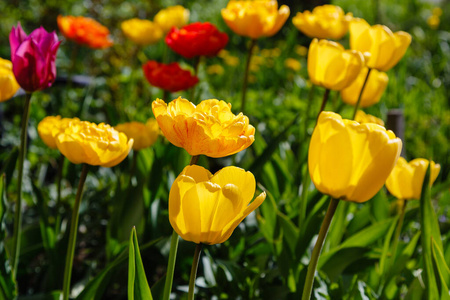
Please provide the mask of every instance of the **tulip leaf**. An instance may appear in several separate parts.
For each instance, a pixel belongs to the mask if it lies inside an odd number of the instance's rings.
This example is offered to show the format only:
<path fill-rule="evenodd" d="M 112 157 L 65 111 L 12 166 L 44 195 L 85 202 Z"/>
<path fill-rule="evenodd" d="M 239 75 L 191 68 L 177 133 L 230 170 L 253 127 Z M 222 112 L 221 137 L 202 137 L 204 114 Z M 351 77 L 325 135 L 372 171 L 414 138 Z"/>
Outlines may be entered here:
<path fill-rule="evenodd" d="M 338 250 L 338 251 L 333 252 L 333 254 L 326 262 L 322 264 L 321 269 L 323 271 L 327 274 L 331 281 L 335 281 L 345 269 L 345 268 L 349 266 L 355 262 L 365 257 L 370 250 L 370 248 L 366 247 L 347 247 Z"/>
<path fill-rule="evenodd" d="M 15 170 L 18 157 L 19 153 L 19 149 L 18 147 L 14 147 L 10 152 L 4 154 L 7 155 L 6 159 L 0 159 L 3 163 L 3 166 L 1 170 L 0 169 L 0 174 L 4 174 L 6 176 L 5 181 L 5 187 L 8 187 L 13 175 L 14 170 Z"/>
<path fill-rule="evenodd" d="M 5 246 L 6 229 L 4 223 L 4 217 L 6 210 L 6 185 L 5 174 L 0 175 L 0 299 L 5 300 L 10 300 L 14 299 L 16 292 L 14 281 L 11 270 L 9 266 L 9 258 L 6 251 Z"/>
<path fill-rule="evenodd" d="M 135 227 L 133 227 L 130 238 L 129 251 L 129 257 L 128 280 L 128 300 L 153 300 L 152 296 L 145 273 L 140 253 L 139 248 Z"/>
<path fill-rule="evenodd" d="M 434 267 L 439 276 L 441 289 L 441 299 L 450 299 L 449 289 L 450 283 L 450 270 L 446 262 L 443 254 L 436 241 L 432 237 L 432 248 Z"/>
<path fill-rule="evenodd" d="M 438 220 L 431 202 L 431 195 L 429 182 L 430 180 L 430 167 L 428 166 L 423 183 L 420 201 L 420 207 L 421 227 L 422 236 L 421 236 L 424 264 L 424 274 L 426 290 L 428 299 L 438 299 L 439 295 L 435 272 L 433 268 L 432 253 L 432 240 L 435 240 L 438 248 L 442 251 L 443 250 Z"/>
<path fill-rule="evenodd" d="M 290 221 L 288 217 L 279 211 L 278 212 L 278 217 L 279 223 L 281 227 L 283 230 L 283 235 L 291 251 L 291 254 L 295 254 L 295 249 L 298 237 L 299 237 L 299 231 L 297 227 Z"/>

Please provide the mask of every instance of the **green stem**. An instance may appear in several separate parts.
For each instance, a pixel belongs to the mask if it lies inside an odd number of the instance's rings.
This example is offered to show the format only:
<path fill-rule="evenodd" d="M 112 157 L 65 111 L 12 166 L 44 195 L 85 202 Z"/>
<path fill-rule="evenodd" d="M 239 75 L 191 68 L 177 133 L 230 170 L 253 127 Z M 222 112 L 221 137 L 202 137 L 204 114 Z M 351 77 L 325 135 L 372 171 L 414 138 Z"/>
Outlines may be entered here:
<path fill-rule="evenodd" d="M 139 152 L 138 150 L 134 150 L 133 153 L 132 161 L 130 171 L 130 173 L 128 185 L 128 189 L 130 189 L 132 185 L 132 180 L 135 174 L 136 170 L 137 160 Z"/>
<path fill-rule="evenodd" d="M 310 262 L 309 264 L 302 296 L 302 300 L 306 300 L 310 299 L 313 285 L 315 272 L 317 267 L 318 260 L 329 228 L 333 217 L 337 207 L 339 203 L 339 199 L 331 198 L 329 206 L 324 219 L 321 226 L 317 240 L 312 253 Z"/>
<path fill-rule="evenodd" d="M 202 244 L 197 244 L 196 247 L 194 255 L 193 260 L 190 277 L 189 285 L 188 300 L 192 300 L 194 299 L 195 285 L 195 281 L 199 262 L 199 258 L 201 253 L 202 248 Z"/>
<path fill-rule="evenodd" d="M 168 300 L 170 299 L 170 295 L 172 288 L 174 272 L 176 258 L 178 247 L 179 236 L 178 235 L 174 230 L 172 234 L 171 241 L 169 257 L 164 289 L 163 300 Z"/>
<path fill-rule="evenodd" d="M 315 85 L 312 85 L 310 90 L 308 94 L 307 104 L 304 121 L 304 137 L 306 138 L 308 126 L 308 124 L 312 102 L 315 93 L 316 87 Z"/>
<path fill-rule="evenodd" d="M 171 101 L 169 99 L 170 95 L 170 91 L 166 90 L 163 90 L 163 100 L 167 101 Z"/>
<path fill-rule="evenodd" d="M 199 65 L 200 65 L 201 60 L 201 56 L 199 56 L 195 58 L 194 65 L 194 75 L 197 76 L 198 76 Z M 196 85 L 192 87 L 189 94 L 189 100 L 194 103 L 197 103 L 194 98 L 195 96 Z"/>
<path fill-rule="evenodd" d="M 55 235 L 57 236 L 59 235 L 60 227 L 61 215 L 59 211 L 61 204 L 61 189 L 62 177 L 64 162 L 64 158 L 65 158 L 63 154 L 61 154 L 59 158 L 57 163 L 58 163 L 57 184 L 57 195 L 56 204 L 55 206 L 57 215 L 55 225 Z"/>
<path fill-rule="evenodd" d="M 77 234 L 78 229 L 79 209 L 81 202 L 82 194 L 84 185 L 89 169 L 89 165 L 85 164 L 83 166 L 77 191 L 74 206 L 72 212 L 69 237 L 68 247 L 66 255 L 65 268 L 64 274 L 63 289 L 63 300 L 68 300 L 70 292 L 70 285 L 74 254 Z"/>
<path fill-rule="evenodd" d="M 317 122 L 317 121 L 322 111 L 324 111 L 325 108 L 328 101 L 329 96 L 330 92 L 330 89 L 326 89 L 324 94 L 320 109 L 317 115 L 316 120 L 316 124 Z"/>
<path fill-rule="evenodd" d="M 199 157 L 199 155 L 196 155 L 192 156 L 189 164 L 190 166 L 193 165 L 197 164 Z"/>
<path fill-rule="evenodd" d="M 14 226 L 12 255 L 12 259 L 13 275 L 15 280 L 17 276 L 17 270 L 19 258 L 20 250 L 21 239 L 22 223 L 22 193 L 23 171 L 23 167 L 26 155 L 27 141 L 27 130 L 29 119 L 29 113 L 32 94 L 27 92 L 26 96 L 23 114 L 21 127 L 20 146 L 19 151 L 18 190 L 18 194 L 15 206 Z"/>
<path fill-rule="evenodd" d="M 403 225 L 406 207 L 406 202 L 403 198 L 398 200 L 401 201 L 400 207 L 399 218 L 395 232 L 393 242 L 391 254 L 391 262 L 388 266 L 392 267 L 395 261 L 399 238 L 401 233 L 401 230 Z"/>
<path fill-rule="evenodd" d="M 246 65 L 244 74 L 243 87 L 242 85 L 241 111 L 244 115 L 245 114 L 246 96 L 246 92 L 248 84 L 248 79 L 250 64 L 253 51 L 253 50 L 256 45 L 256 39 L 251 39 L 250 45 L 248 50 L 247 57 Z"/>
<path fill-rule="evenodd" d="M 372 69 L 368 68 L 368 71 L 365 79 L 360 92 L 358 98 L 357 102 L 355 106 L 352 119 L 354 120 L 356 116 L 357 112 L 359 108 L 362 97 L 363 92 L 366 85 L 368 81 L 369 77 L 370 74 Z"/>

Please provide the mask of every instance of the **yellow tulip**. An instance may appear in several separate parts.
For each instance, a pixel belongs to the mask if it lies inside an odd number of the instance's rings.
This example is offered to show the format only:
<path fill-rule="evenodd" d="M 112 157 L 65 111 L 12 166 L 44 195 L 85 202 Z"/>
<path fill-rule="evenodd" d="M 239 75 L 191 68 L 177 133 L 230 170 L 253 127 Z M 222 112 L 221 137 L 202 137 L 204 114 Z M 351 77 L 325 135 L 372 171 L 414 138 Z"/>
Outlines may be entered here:
<path fill-rule="evenodd" d="M 372 69 L 367 82 L 364 88 L 360 103 L 361 108 L 368 107 L 375 104 L 379 102 L 387 86 L 389 79 L 386 73 L 377 71 L 376 69 Z M 367 75 L 368 70 L 365 66 L 355 80 L 346 88 L 341 90 L 341 97 L 344 102 L 351 105 L 356 105 L 357 101 Z"/>
<path fill-rule="evenodd" d="M 169 196 L 169 220 L 173 228 L 183 239 L 197 243 L 210 244 L 224 243 L 231 235 L 234 230 L 245 217 L 261 205 L 266 196 L 265 191 L 252 201 L 256 186 L 253 174 L 237 167 L 232 166 L 223 168 L 213 175 L 201 166 L 193 165 L 186 167 L 173 183 Z"/>
<path fill-rule="evenodd" d="M 213 64 L 215 65 L 211 65 L 206 68 L 206 73 L 212 75 L 220 75 L 224 74 L 225 71 L 222 65 L 218 64 Z"/>
<path fill-rule="evenodd" d="M 189 20 L 190 12 L 189 10 L 180 5 L 171 6 L 161 10 L 154 16 L 154 21 L 165 33 L 169 31 L 172 27 L 180 28 L 187 24 Z"/>
<path fill-rule="evenodd" d="M 428 24 L 430 28 L 434 30 L 438 28 L 440 23 L 440 17 L 437 15 L 436 15 L 432 14 L 434 15 L 429 16 L 427 20 L 427 24 Z"/>
<path fill-rule="evenodd" d="M 133 149 L 136 151 L 152 146 L 156 141 L 158 137 L 159 133 L 159 127 L 156 120 L 152 119 L 149 119 L 146 124 L 139 122 L 134 121 L 126 123 L 119 124 L 114 127 L 117 131 L 122 132 L 130 139 L 134 139 L 133 145 Z"/>
<path fill-rule="evenodd" d="M 284 63 L 285 66 L 290 69 L 294 71 L 299 71 L 301 69 L 301 65 L 300 61 L 297 60 L 293 58 L 287 58 Z"/>
<path fill-rule="evenodd" d="M 386 187 L 390 193 L 399 199 L 409 200 L 410 199 L 420 199 L 422 187 L 426 171 L 428 167 L 429 161 L 422 158 L 413 159 L 408 163 L 403 157 L 399 157 L 397 163 L 386 181 Z M 431 160 L 430 172 L 430 187 L 436 179 L 440 171 L 440 165 L 432 161 Z"/>
<path fill-rule="evenodd" d="M 163 36 L 163 32 L 161 28 L 156 24 L 148 20 L 139 19 L 134 17 L 133 19 L 127 20 L 121 23 L 121 28 L 127 38 L 131 39 L 135 43 L 141 45 L 146 45 L 153 44 L 159 41 Z"/>
<path fill-rule="evenodd" d="M 48 147 L 53 149 L 57 148 L 56 142 L 56 138 L 60 133 L 64 131 L 67 126 L 72 122 L 76 122 L 81 121 L 77 118 L 62 118 L 58 115 L 59 116 L 48 116 L 43 119 L 39 123 L 37 128 L 39 136 Z"/>
<path fill-rule="evenodd" d="M 119 132 L 109 125 L 102 123 L 98 124 L 83 121 L 77 122 L 70 122 L 66 128 L 61 133 L 56 136 L 56 145 L 60 152 L 70 161 L 75 164 L 83 163 L 96 166 L 111 167 L 116 165 L 122 161 L 128 154 L 132 147 L 133 143 L 132 139 L 128 140 L 127 136 L 123 133 Z"/>
<path fill-rule="evenodd" d="M 184 148 L 191 156 L 203 154 L 212 157 L 222 157 L 234 154 L 247 148 L 253 143 L 254 139 L 255 128 L 249 124 L 249 118 L 241 113 L 234 115 L 231 111 L 231 104 L 215 99 L 205 100 L 196 106 L 187 100 L 180 97 L 167 104 L 163 100 L 157 99 L 152 104 L 153 112 L 164 136 L 175 146 Z"/>
<path fill-rule="evenodd" d="M 282 5 L 278 10 L 278 4 L 276 0 L 262 0 L 240 1 L 230 0 L 226 8 L 222 9 L 221 13 L 225 22 L 232 31 L 239 35 L 249 37 L 253 39 L 257 39 L 263 37 L 268 37 L 272 36 L 278 32 L 286 21 L 289 16 L 290 11 L 288 6 Z"/>
<path fill-rule="evenodd" d="M 379 125 L 370 123 L 360 124 L 358 122 L 344 119 L 338 114 L 331 112 L 322 112 L 319 117 L 317 125 L 312 135 L 309 150 L 308 165 L 311 178 L 315 186 L 321 193 L 326 194 L 336 199 L 361 203 L 369 200 L 381 189 L 394 166 L 401 152 L 402 142 L 393 132 Z"/>
<path fill-rule="evenodd" d="M 293 24 L 302 32 L 309 37 L 313 38 L 328 39 L 340 39 L 347 33 L 350 21 L 353 19 L 352 13 L 344 14 L 342 7 L 331 5 L 316 6 L 311 12 L 307 10 L 302 13 L 298 12 L 296 16 L 292 20 Z"/>
<path fill-rule="evenodd" d="M 358 110 L 355 117 L 355 121 L 356 121 L 361 124 L 366 123 L 372 123 L 377 124 L 381 126 L 384 126 L 384 121 L 372 115 L 368 114 L 361 110 Z"/>
<path fill-rule="evenodd" d="M 311 43 L 308 54 L 307 66 L 310 79 L 314 84 L 333 90 L 341 90 L 350 85 L 358 75 L 364 66 L 364 57 L 360 52 L 352 50 L 345 50 L 341 44 L 326 40 L 320 40 L 314 39 Z"/>
<path fill-rule="evenodd" d="M 12 70 L 12 65 L 11 61 L 4 59 L 0 58 L 0 102 L 3 102 L 13 97 L 19 88 L 19 85 L 16 80 L 14 74 Z"/>
<path fill-rule="evenodd" d="M 370 26 L 364 19 L 354 19 L 350 24 L 350 48 L 362 52 L 367 52 L 371 54 L 366 64 L 369 68 L 376 69 L 380 71 L 387 71 L 397 64 L 400 59 L 402 58 L 411 42 L 411 35 L 405 32 L 401 31 L 394 33 L 387 27 L 383 25 L 378 25 Z"/>

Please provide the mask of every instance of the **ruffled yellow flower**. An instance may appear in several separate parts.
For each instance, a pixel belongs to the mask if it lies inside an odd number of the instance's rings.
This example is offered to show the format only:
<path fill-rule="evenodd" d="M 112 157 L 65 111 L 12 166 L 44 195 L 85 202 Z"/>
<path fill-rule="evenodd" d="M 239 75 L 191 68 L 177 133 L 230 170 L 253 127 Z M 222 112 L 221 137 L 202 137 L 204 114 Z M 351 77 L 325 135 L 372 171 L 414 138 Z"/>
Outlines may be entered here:
<path fill-rule="evenodd" d="M 231 235 L 234 230 L 245 217 L 261 205 L 266 196 L 265 191 L 252 201 L 256 186 L 253 174 L 237 167 L 232 166 L 223 168 L 213 175 L 201 166 L 193 165 L 186 167 L 173 183 L 169 196 L 169 220 L 173 228 L 183 239 L 197 243 L 210 244 L 224 243 Z"/>
<path fill-rule="evenodd" d="M 399 199 L 409 200 L 410 199 L 420 199 L 422 187 L 424 180 L 425 174 L 428 167 L 429 161 L 422 158 L 413 159 L 408 163 L 403 157 L 399 157 L 397 163 L 386 181 L 386 187 L 390 193 Z M 430 187 L 436 179 L 440 171 L 441 166 L 432 161 L 431 160 L 430 173 Z"/>
<path fill-rule="evenodd" d="M 114 127 L 117 131 L 122 132 L 130 139 L 134 139 L 133 146 L 133 150 L 137 151 L 152 146 L 156 141 L 158 137 L 159 133 L 159 127 L 155 119 L 149 119 L 146 124 L 136 121 L 119 124 Z"/>
<path fill-rule="evenodd" d="M 358 110 L 355 117 L 355 121 L 356 121 L 361 124 L 366 123 L 372 123 L 377 124 L 381 126 L 384 126 L 384 121 L 372 115 L 368 114 L 361 110 Z"/>
<path fill-rule="evenodd" d="M 148 20 L 133 18 L 134 19 L 127 20 L 121 23 L 121 28 L 126 37 L 133 41 L 135 43 L 141 45 L 146 45 L 153 44 L 159 41 L 163 36 L 163 30 L 155 23 Z"/>
<path fill-rule="evenodd" d="M 362 95 L 361 97 L 360 106 L 362 108 L 371 106 L 379 102 L 387 86 L 389 79 L 386 73 L 377 71 L 376 69 L 372 69 Z M 365 66 L 355 80 L 347 87 L 341 90 L 341 97 L 344 102 L 351 105 L 356 105 L 358 98 L 367 75 L 368 70 Z"/>
<path fill-rule="evenodd" d="M 13 97 L 19 88 L 19 85 L 16 80 L 14 74 L 12 70 L 12 65 L 11 61 L 4 59 L 0 58 L 0 102 L 3 102 Z"/>
<path fill-rule="evenodd" d="M 175 6 L 171 6 L 161 10 L 156 14 L 154 18 L 154 22 L 164 31 L 164 33 L 168 32 L 172 27 L 181 28 L 189 22 L 190 11 L 179 4 Z"/>
<path fill-rule="evenodd" d="M 328 89 L 335 90 L 341 90 L 350 85 L 358 75 L 364 66 L 364 57 L 360 52 L 352 50 L 345 50 L 341 44 L 326 40 L 320 40 L 314 39 L 311 43 L 309 50 L 307 64 L 310 80 L 316 85 L 322 86 Z"/>
<path fill-rule="evenodd" d="M 77 122 L 81 121 L 77 118 L 62 118 L 58 115 L 59 116 L 48 116 L 43 119 L 39 123 L 37 128 L 39 136 L 48 147 L 53 149 L 57 149 L 56 141 L 56 137 L 68 127 L 70 122 Z"/>
<path fill-rule="evenodd" d="M 393 33 L 389 28 L 383 25 L 378 25 L 370 26 L 364 19 L 354 19 L 350 24 L 350 48 L 362 52 L 366 52 L 370 53 L 370 56 L 366 63 L 369 68 L 376 69 L 380 71 L 387 71 L 397 64 L 400 59 L 402 58 L 411 42 L 411 35 L 405 32 L 401 31 Z"/>
<path fill-rule="evenodd" d="M 157 99 L 152 104 L 153 112 L 164 136 L 175 146 L 184 148 L 191 156 L 203 154 L 212 157 L 222 157 L 234 154 L 247 148 L 253 143 L 254 139 L 255 128 L 249 124 L 249 118 L 241 113 L 234 115 L 231 111 L 231 104 L 215 99 L 205 100 L 196 106 L 187 100 L 180 97 L 167 104 L 163 100 Z"/>
<path fill-rule="evenodd" d="M 61 133 L 56 136 L 56 145 L 60 152 L 70 161 L 75 164 L 85 163 L 90 165 L 107 167 L 111 167 L 120 163 L 128 154 L 132 147 L 133 143 L 132 139 L 128 140 L 127 136 L 123 133 L 119 132 L 109 125 L 102 123 L 98 124 L 83 121 L 77 122 L 70 122 L 68 126 Z"/>
<path fill-rule="evenodd" d="M 298 12 L 296 16 L 291 20 L 298 30 L 299 30 L 309 37 L 323 39 L 341 39 L 348 31 L 349 24 L 353 18 L 352 13 L 344 14 L 342 7 L 331 5 L 316 6 L 311 13 L 307 10 L 303 12 Z"/>
<path fill-rule="evenodd" d="M 278 32 L 286 21 L 289 16 L 290 11 L 288 6 L 282 5 L 279 10 L 277 0 L 262 0 L 240 1 L 230 0 L 226 8 L 222 9 L 221 13 L 225 22 L 232 31 L 239 35 L 249 37 L 253 39 L 257 39 L 263 37 L 268 37 L 272 36 Z"/>
<path fill-rule="evenodd" d="M 402 142 L 393 132 L 375 124 L 359 124 L 358 122 L 344 119 L 338 114 L 331 112 L 322 112 L 319 117 L 317 125 L 312 135 L 309 149 L 308 164 L 310 175 L 314 184 L 319 191 L 336 199 L 361 203 L 369 200 L 381 189 L 390 173 L 394 167 L 401 152 Z"/>

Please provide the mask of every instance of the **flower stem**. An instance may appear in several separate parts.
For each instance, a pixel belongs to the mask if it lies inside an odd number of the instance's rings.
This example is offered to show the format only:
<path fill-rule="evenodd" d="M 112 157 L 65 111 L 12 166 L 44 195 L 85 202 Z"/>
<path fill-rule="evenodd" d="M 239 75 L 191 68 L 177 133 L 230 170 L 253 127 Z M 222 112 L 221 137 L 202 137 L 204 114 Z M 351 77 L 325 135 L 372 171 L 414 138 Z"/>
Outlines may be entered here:
<path fill-rule="evenodd" d="M 168 101 L 170 96 L 170 91 L 166 90 L 163 90 L 163 100 Z"/>
<path fill-rule="evenodd" d="M 302 296 L 302 300 L 310 299 L 314 280 L 314 277 L 318 261 L 323 245 L 325 239 L 334 214 L 339 203 L 339 199 L 331 198 L 329 206 L 319 232 L 318 238 L 314 247 L 309 264 Z"/>
<path fill-rule="evenodd" d="M 251 40 L 247 55 L 246 67 L 245 68 L 243 84 L 242 89 L 241 108 L 241 112 L 245 115 L 246 96 L 246 92 L 248 84 L 248 80 L 249 70 L 253 50 L 256 44 L 256 39 L 251 39 Z"/>
<path fill-rule="evenodd" d="M 27 92 L 26 96 L 22 120 L 21 129 L 20 143 L 19 154 L 18 187 L 18 194 L 15 206 L 14 226 L 12 256 L 11 255 L 12 260 L 11 264 L 13 268 L 13 272 L 14 280 L 17 276 L 17 270 L 19 258 L 20 250 L 21 237 L 22 225 L 22 192 L 23 172 L 23 168 L 26 155 L 27 141 L 27 130 L 29 119 L 29 113 L 32 94 Z"/>
<path fill-rule="evenodd" d="M 199 155 L 196 155 L 192 156 L 189 164 L 190 166 L 193 165 L 197 164 L 199 157 Z"/>
<path fill-rule="evenodd" d="M 368 68 L 368 71 L 362 87 L 360 92 L 358 98 L 357 102 L 355 106 L 352 119 L 354 120 L 356 116 L 357 112 L 359 108 L 362 97 L 363 92 L 366 85 L 368 81 L 369 77 L 370 74 L 372 69 L 370 68 Z"/>
<path fill-rule="evenodd" d="M 57 184 L 57 192 L 56 207 L 56 211 L 57 215 L 55 225 L 55 235 L 57 236 L 59 235 L 60 227 L 61 213 L 60 215 L 59 211 L 61 204 L 61 190 L 62 176 L 65 157 L 62 153 L 59 158 L 57 163 L 58 163 Z"/>
<path fill-rule="evenodd" d="M 188 300 L 192 300 L 194 299 L 195 285 L 195 281 L 199 262 L 199 258 L 201 253 L 202 248 L 202 244 L 197 244 L 196 247 L 194 255 L 193 260 L 190 277 L 189 288 L 188 296 Z"/>
<path fill-rule="evenodd" d="M 199 56 L 195 58 L 194 65 L 194 75 L 197 76 L 198 76 L 199 65 L 200 65 L 201 60 L 201 56 Z M 197 103 L 194 98 L 195 96 L 196 85 L 195 85 L 191 88 L 189 96 L 189 100 L 194 103 Z"/>
<path fill-rule="evenodd" d="M 68 300 L 69 298 L 71 277 L 76 240 L 78 228 L 79 211 L 82 195 L 84 185 L 89 169 L 89 165 L 84 164 L 81 174 L 76 196 L 74 206 L 72 212 L 71 222 L 70 227 L 68 247 L 66 255 L 65 268 L 64 274 L 63 289 L 63 300 Z"/>
<path fill-rule="evenodd" d="M 170 299 L 170 295 L 172 288 L 174 272 L 176 258 L 178 246 L 179 237 L 175 230 L 174 230 L 172 234 L 171 241 L 169 257 L 164 289 L 163 300 L 168 300 Z"/>

